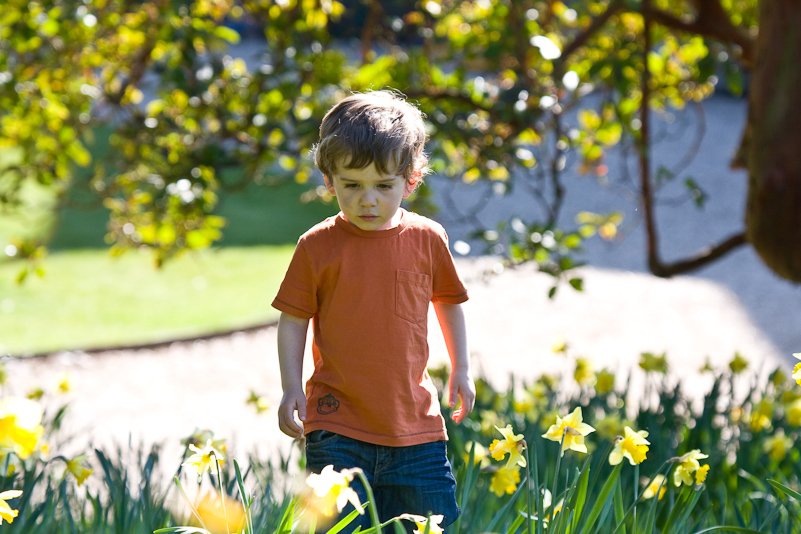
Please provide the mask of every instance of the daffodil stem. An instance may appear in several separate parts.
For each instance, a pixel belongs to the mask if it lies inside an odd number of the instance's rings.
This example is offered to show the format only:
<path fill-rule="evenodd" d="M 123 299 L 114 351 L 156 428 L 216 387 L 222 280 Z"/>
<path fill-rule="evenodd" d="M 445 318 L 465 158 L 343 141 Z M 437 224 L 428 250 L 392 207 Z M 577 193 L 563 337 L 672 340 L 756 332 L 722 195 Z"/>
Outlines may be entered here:
<path fill-rule="evenodd" d="M 555 508 L 557 501 L 557 496 L 556 492 L 558 485 L 558 480 L 560 473 L 560 465 L 564 450 L 564 442 L 567 432 L 567 426 L 563 431 L 561 440 L 560 441 L 560 453 L 557 459 L 556 468 L 554 474 L 554 478 L 552 486 L 551 505 L 551 511 Z M 553 517 L 553 512 L 549 513 L 549 517 Z"/>
<path fill-rule="evenodd" d="M 612 532 L 612 534 L 616 534 L 620 529 L 630 514 L 632 514 L 638 502 L 642 498 L 642 494 L 639 494 L 631 506 L 627 511 L 622 520 L 620 521 Z M 668 464 L 673 462 L 673 459 L 669 459 L 663 463 L 657 471 L 651 478 L 646 486 L 650 486 L 657 476 Z M 655 498 L 658 499 L 658 490 Z"/>
<path fill-rule="evenodd" d="M 369 503 L 369 509 L 371 517 L 371 520 L 375 528 L 376 534 L 382 534 L 381 524 L 377 512 L 377 506 L 371 486 L 366 476 L 362 470 L 358 470 L 357 473 L 365 489 Z"/>
<path fill-rule="evenodd" d="M 524 448 L 526 459 L 526 479 L 527 489 L 526 493 L 527 497 L 527 528 L 528 534 L 533 534 L 531 492 L 531 473 L 532 467 L 530 459 L 529 450 L 526 444 Z M 539 491 L 535 486 L 534 491 Z"/>
<path fill-rule="evenodd" d="M 212 451 L 212 456 L 213 456 L 216 468 L 219 488 L 220 492 L 220 500 L 222 508 L 223 515 L 225 519 L 226 524 L 226 528 L 227 534 L 230 534 L 230 529 L 229 525 L 226 511 L 225 506 L 225 501 L 222 482 L 222 478 L 221 461 L 217 457 L 216 453 Z"/>
<path fill-rule="evenodd" d="M 637 517 L 636 514 L 636 505 L 639 498 L 638 494 L 639 474 L 639 463 L 635 464 L 634 475 L 634 483 L 633 487 L 634 493 L 634 498 L 633 521 L 633 531 L 636 532 Z"/>

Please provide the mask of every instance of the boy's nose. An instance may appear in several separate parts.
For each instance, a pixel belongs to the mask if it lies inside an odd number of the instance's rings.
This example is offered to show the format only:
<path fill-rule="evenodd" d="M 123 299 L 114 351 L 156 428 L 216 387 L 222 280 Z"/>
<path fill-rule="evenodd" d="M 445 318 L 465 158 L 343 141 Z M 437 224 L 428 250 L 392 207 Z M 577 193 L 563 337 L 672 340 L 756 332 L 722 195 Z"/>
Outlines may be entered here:
<path fill-rule="evenodd" d="M 376 196 L 374 192 L 368 190 L 362 195 L 361 200 L 361 205 L 371 206 L 376 204 Z"/>

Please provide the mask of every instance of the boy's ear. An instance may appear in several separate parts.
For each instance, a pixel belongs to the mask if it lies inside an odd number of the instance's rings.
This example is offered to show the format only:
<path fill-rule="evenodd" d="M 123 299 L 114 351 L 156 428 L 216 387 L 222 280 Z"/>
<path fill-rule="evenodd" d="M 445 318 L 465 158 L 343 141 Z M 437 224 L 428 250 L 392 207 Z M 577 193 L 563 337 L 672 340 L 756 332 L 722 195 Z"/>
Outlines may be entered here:
<path fill-rule="evenodd" d="M 328 176 L 324 175 L 323 177 L 324 179 L 325 185 L 328 191 L 332 196 L 336 196 L 336 194 L 335 190 L 333 186 L 333 182 L 330 180 Z"/>
<path fill-rule="evenodd" d="M 416 171 L 410 179 L 406 181 L 404 193 L 403 198 L 407 198 L 414 192 L 418 185 L 423 174 L 419 171 Z"/>

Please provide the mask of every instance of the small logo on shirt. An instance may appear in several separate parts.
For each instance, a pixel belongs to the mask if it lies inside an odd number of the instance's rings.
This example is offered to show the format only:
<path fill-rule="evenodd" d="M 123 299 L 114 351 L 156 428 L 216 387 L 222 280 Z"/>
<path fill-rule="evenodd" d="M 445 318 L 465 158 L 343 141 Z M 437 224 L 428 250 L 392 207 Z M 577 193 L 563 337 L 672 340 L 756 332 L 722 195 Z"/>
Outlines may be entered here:
<path fill-rule="evenodd" d="M 318 402 L 317 412 L 323 415 L 327 415 L 335 412 L 339 409 L 340 403 L 332 394 L 327 394 L 327 395 L 319 399 Z"/>

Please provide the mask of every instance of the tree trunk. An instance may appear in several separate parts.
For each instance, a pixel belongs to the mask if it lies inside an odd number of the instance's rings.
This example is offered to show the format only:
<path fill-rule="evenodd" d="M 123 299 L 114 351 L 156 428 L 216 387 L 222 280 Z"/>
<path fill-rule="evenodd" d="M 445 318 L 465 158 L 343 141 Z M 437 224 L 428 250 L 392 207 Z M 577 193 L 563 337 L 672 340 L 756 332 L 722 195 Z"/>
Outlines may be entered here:
<path fill-rule="evenodd" d="M 760 5 L 760 26 L 755 64 L 749 95 L 749 112 L 745 151 L 749 180 L 746 220 L 747 238 L 763 260 L 777 275 L 801 283 L 801 3 L 797 0 L 761 0 Z"/>

